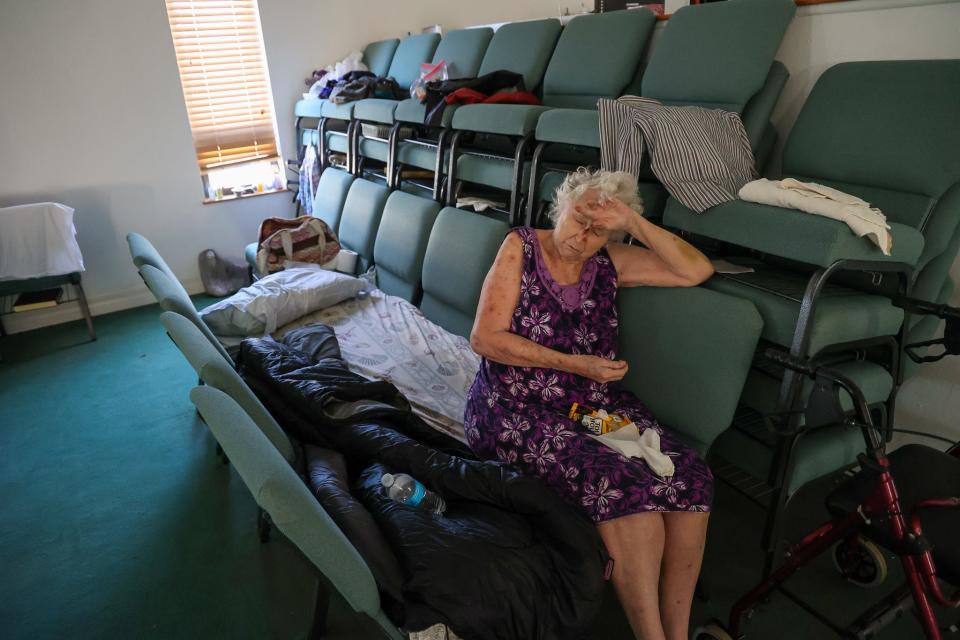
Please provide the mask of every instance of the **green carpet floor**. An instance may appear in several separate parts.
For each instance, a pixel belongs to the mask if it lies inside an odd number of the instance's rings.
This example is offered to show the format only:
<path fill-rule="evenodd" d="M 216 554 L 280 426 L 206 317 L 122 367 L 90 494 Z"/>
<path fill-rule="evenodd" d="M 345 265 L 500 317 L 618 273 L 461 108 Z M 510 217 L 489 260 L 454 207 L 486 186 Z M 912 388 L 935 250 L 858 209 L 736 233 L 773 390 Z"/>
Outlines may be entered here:
<path fill-rule="evenodd" d="M 187 395 L 196 377 L 157 323 L 159 308 L 150 306 L 95 318 L 99 341 L 88 343 L 82 323 L 70 323 L 0 339 L 0 611 L 0 638 L 303 638 L 310 623 L 314 575 L 293 547 L 281 539 L 261 546 L 255 532 L 256 507 L 239 478 L 215 456 L 213 439 L 196 416 Z M 721 614 L 758 574 L 761 511 L 720 484 L 704 570 L 712 601 L 694 606 L 697 622 Z M 837 622 L 847 622 L 869 603 L 895 586 L 894 577 L 876 591 L 865 591 L 843 584 L 823 558 L 796 578 L 793 586 Z M 782 596 L 776 596 L 750 621 L 748 638 L 834 638 L 833 633 Z M 824 486 L 814 486 L 793 501 L 790 529 L 801 532 L 823 517 L 820 499 Z M 373 638 L 368 626 L 339 603 L 333 605 L 330 640 Z M 597 624 L 595 638 L 617 640 L 631 637 L 621 613 L 612 599 Z M 921 637 L 914 621 L 905 618 L 880 637 L 896 639 Z"/>

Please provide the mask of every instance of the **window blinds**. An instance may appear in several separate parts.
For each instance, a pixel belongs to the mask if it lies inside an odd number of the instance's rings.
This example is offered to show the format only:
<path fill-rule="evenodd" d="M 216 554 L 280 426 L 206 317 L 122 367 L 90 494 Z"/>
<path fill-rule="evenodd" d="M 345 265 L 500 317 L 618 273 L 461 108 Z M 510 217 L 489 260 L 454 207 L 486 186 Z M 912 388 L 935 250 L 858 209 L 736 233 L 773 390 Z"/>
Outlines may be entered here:
<path fill-rule="evenodd" d="M 201 170 L 251 160 L 272 158 L 278 155 L 272 97 L 256 0 L 165 0 L 184 96 L 198 160 Z"/>

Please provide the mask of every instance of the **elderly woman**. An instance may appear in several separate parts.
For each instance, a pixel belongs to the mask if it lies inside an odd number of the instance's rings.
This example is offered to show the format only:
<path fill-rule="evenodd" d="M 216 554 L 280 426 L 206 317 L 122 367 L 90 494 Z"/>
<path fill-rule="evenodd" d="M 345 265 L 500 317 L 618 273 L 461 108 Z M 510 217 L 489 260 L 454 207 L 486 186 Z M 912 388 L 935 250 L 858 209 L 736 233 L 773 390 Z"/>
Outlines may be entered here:
<path fill-rule="evenodd" d="M 542 479 L 597 523 L 598 530 L 614 562 L 612 580 L 634 632 L 645 640 L 687 639 L 690 607 L 702 557 L 713 489 L 711 472 L 697 455 L 659 425 L 641 401 L 617 383 L 628 371 L 628 363 L 617 359 L 618 334 L 617 289 L 622 286 L 695 286 L 713 275 L 712 263 L 694 247 L 643 218 L 635 179 L 625 173 L 580 171 L 568 177 L 558 191 L 553 230 L 517 229 L 508 234 L 485 280 L 471 339 L 472 348 L 484 358 L 467 403 L 464 422 L 468 443 L 479 457 L 507 462 Z M 591 437 L 568 416 L 573 401 L 632 419 L 641 431 L 653 428 L 660 436 L 661 450 L 673 460 L 673 476 L 658 476 L 644 460 L 626 457 Z M 627 233 L 647 248 L 620 242 Z"/>

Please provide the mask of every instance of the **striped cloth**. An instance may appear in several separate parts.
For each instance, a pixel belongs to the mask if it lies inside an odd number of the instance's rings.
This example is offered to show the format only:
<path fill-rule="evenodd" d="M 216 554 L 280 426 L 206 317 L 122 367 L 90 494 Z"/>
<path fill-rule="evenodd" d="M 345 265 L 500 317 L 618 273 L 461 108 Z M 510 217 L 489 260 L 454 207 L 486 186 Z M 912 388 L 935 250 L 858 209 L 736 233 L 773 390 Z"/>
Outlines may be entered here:
<path fill-rule="evenodd" d="M 739 115 L 732 112 L 693 106 L 665 106 L 654 100 L 633 96 L 625 96 L 616 100 L 600 99 L 598 104 L 601 146 L 601 168 L 625 171 L 639 177 L 645 146 L 650 150 L 652 170 L 670 194 L 687 207 L 699 213 L 719 204 L 737 199 L 737 193 L 744 185 L 758 177 L 750 144 Z"/>

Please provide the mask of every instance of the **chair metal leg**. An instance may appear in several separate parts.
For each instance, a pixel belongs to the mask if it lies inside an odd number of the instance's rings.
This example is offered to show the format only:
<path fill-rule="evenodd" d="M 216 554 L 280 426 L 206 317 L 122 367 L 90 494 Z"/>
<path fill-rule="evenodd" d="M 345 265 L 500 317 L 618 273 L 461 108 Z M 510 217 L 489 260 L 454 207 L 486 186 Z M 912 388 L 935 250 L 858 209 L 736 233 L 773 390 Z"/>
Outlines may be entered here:
<path fill-rule="evenodd" d="M 446 206 L 456 206 L 456 177 L 457 159 L 459 150 L 459 146 L 463 131 L 454 131 L 450 144 L 448 164 L 446 194 L 445 193 Z"/>
<path fill-rule="evenodd" d="M 524 222 L 526 226 L 533 227 L 535 224 L 538 200 L 537 195 L 539 191 L 539 176 L 542 159 L 543 154 L 548 143 L 544 142 L 539 142 L 534 150 L 531 163 L 530 178 L 528 186 L 528 198 L 526 210 L 526 217 Z"/>
<path fill-rule="evenodd" d="M 348 141 L 348 156 L 347 163 L 350 170 L 355 176 L 360 176 L 361 162 L 359 155 L 360 134 L 361 128 L 359 122 L 352 120 L 348 125 L 347 131 Z"/>
<path fill-rule="evenodd" d="M 443 173 L 443 162 L 446 144 L 447 139 L 450 133 L 449 129 L 444 128 L 439 132 L 436 155 L 433 191 L 433 199 L 439 202 L 443 202 L 443 190 L 444 186 Z"/>
<path fill-rule="evenodd" d="M 91 341 L 96 341 L 97 337 L 93 327 L 92 318 L 85 294 L 83 287 L 79 279 L 74 284 L 78 296 L 78 300 L 85 320 L 89 336 Z"/>
<path fill-rule="evenodd" d="M 514 155 L 514 164 L 513 177 L 511 185 L 511 196 L 509 213 L 511 226 L 518 226 L 520 223 L 521 205 L 522 201 L 523 175 L 524 162 L 528 146 L 533 140 L 532 135 L 522 137 L 517 144 Z"/>
<path fill-rule="evenodd" d="M 399 143 L 399 133 L 401 124 L 398 122 L 391 127 L 388 138 L 388 156 L 386 165 L 387 185 L 389 189 L 395 189 L 399 187 L 399 169 L 397 160 L 397 156 Z"/>
<path fill-rule="evenodd" d="M 261 544 L 265 544 L 270 541 L 272 530 L 272 521 L 268 513 L 258 506 L 257 531 L 259 540 Z"/>
<path fill-rule="evenodd" d="M 318 138 L 317 146 L 319 157 L 319 164 L 321 172 L 328 167 L 328 155 L 326 147 L 327 118 L 320 118 L 317 128 Z"/>

